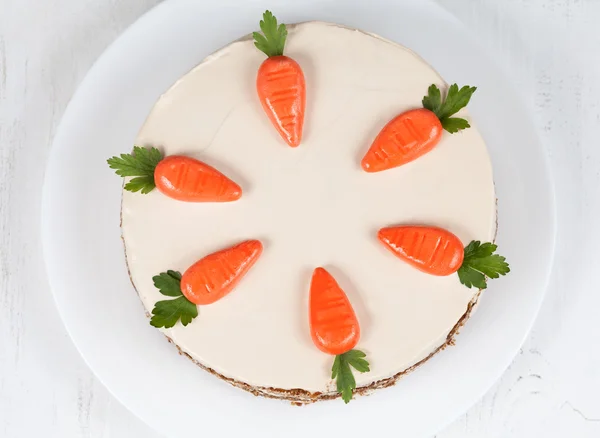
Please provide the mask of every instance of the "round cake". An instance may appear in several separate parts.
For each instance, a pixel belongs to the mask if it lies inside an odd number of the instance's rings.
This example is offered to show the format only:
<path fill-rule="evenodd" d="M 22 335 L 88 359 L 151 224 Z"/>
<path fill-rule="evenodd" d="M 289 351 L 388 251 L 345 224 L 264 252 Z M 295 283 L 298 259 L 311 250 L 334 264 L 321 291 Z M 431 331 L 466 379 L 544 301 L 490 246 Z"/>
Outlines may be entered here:
<path fill-rule="evenodd" d="M 123 191 L 122 230 L 131 279 L 149 315 L 162 296 L 152 278 L 167 269 L 182 272 L 206 255 L 248 239 L 259 239 L 265 247 L 259 260 L 231 293 L 213 304 L 198 307 L 198 316 L 185 326 L 179 323 L 163 332 L 181 351 L 210 372 L 254 394 L 304 403 L 338 396 L 332 376 L 332 356 L 323 353 L 312 342 L 308 314 L 309 289 L 314 268 L 324 266 L 346 293 L 361 324 L 360 350 L 366 353 L 371 370 L 354 374 L 358 393 L 388 385 L 450 343 L 476 302 L 480 290 L 463 286 L 456 275 L 431 276 L 398 259 L 376 239 L 378 230 L 392 225 L 421 224 L 443 228 L 458 236 L 464 245 L 472 241 L 493 242 L 496 230 L 496 204 L 491 163 L 484 142 L 465 109 L 458 114 L 469 121 L 471 127 L 453 135 L 445 133 L 434 150 L 403 166 L 383 172 L 371 173 L 361 170 L 361 159 L 385 124 L 401 112 L 420 107 L 430 85 L 448 89 L 442 78 L 416 54 L 397 44 L 357 30 L 317 21 L 289 26 L 285 52 L 302 67 L 306 80 L 306 112 L 302 142 L 297 148 L 288 147 L 266 117 L 256 93 L 256 74 L 265 57 L 254 45 L 251 37 L 240 39 L 205 59 L 159 99 L 138 135 L 136 145 L 159 148 L 164 155 L 185 155 L 205 162 L 238 183 L 244 191 L 239 201 L 223 203 L 191 203 L 174 200 L 155 190 L 146 195 Z"/>

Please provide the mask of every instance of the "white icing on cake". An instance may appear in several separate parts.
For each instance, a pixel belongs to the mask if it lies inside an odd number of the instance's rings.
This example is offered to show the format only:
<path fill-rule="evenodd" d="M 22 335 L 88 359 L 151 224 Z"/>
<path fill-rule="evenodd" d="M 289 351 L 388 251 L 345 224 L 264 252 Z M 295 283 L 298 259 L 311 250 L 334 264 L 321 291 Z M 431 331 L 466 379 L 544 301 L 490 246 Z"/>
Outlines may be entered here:
<path fill-rule="evenodd" d="M 240 40 L 215 53 L 174 85 L 157 103 L 137 137 L 137 145 L 158 146 L 167 154 L 188 154 L 215 167 L 244 187 L 240 201 L 221 204 L 190 204 L 169 199 L 156 190 L 148 195 L 123 192 L 122 227 L 131 277 L 148 312 L 163 296 L 154 288 L 151 277 L 168 269 L 184 271 L 204 255 L 247 239 L 261 239 L 266 249 L 256 265 L 232 293 L 213 305 L 199 307 L 199 315 L 187 328 L 179 324 L 165 332 L 179 347 L 201 363 L 223 375 L 254 386 L 321 391 L 332 391 L 330 376 L 333 359 L 312 345 L 308 324 L 308 293 L 312 270 L 319 265 L 327 268 L 344 288 L 360 320 L 362 337 L 357 347 L 367 353 L 372 372 L 355 375 L 359 387 L 393 375 L 423 359 L 446 340 L 446 335 L 463 315 L 477 291 L 461 285 L 456 274 L 444 278 L 424 274 L 393 256 L 376 238 L 378 228 L 396 224 L 426 224 L 447 228 L 466 244 L 472 240 L 492 241 L 495 233 L 496 209 L 491 165 L 484 141 L 474 127 L 453 135 L 444 133 L 441 143 L 430 153 L 400 168 L 369 175 L 360 168 L 360 160 L 381 128 L 401 111 L 419 107 L 430 83 L 445 84 L 433 69 L 411 51 L 381 38 L 330 24 L 313 22 L 290 26 L 285 54 L 297 60 L 304 70 L 307 86 L 307 108 L 303 143 L 295 150 L 285 144 L 263 112 L 255 91 L 256 71 L 265 57 L 249 39 Z"/>

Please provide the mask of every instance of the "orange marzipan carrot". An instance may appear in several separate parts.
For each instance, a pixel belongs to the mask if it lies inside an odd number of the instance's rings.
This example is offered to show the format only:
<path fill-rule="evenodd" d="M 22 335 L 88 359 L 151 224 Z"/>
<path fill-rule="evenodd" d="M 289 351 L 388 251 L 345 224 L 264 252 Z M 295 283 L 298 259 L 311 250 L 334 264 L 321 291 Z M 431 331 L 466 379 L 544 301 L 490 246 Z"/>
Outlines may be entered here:
<path fill-rule="evenodd" d="M 276 18 L 268 11 L 266 11 L 260 24 L 263 35 L 258 32 L 254 33 L 255 44 L 257 48 L 265 53 L 268 57 L 261 65 L 258 71 L 256 85 L 259 98 L 264 111 L 283 139 L 292 147 L 296 147 L 300 144 L 302 137 L 306 104 L 306 88 L 304 75 L 300 66 L 295 60 L 283 55 L 283 50 L 288 31 L 283 23 L 278 26 Z"/>
<path fill-rule="evenodd" d="M 404 112 L 392 119 L 380 132 L 361 161 L 362 169 L 368 172 L 377 172 L 400 166 L 412 161 L 431 151 L 439 142 L 442 137 L 443 130 L 454 133 L 470 127 L 469 122 L 462 118 L 452 116 L 467 105 L 476 87 L 465 86 L 459 89 L 456 83 L 450 86 L 444 100 L 437 86 L 433 83 L 428 90 L 428 94 L 423 99 L 423 108 L 415 109 Z"/>
<path fill-rule="evenodd" d="M 163 194 L 177 200 L 191 202 L 226 202 L 240 199 L 242 192 L 241 187 L 214 168 L 198 160 L 188 157 L 175 155 L 167 157 L 160 161 L 156 167 L 154 174 L 155 185 Z"/>
<path fill-rule="evenodd" d="M 362 168 L 368 172 L 376 172 L 399 166 L 414 160 L 433 149 L 441 138 L 443 129 L 439 120 L 433 112 L 422 108 L 405 112 L 396 117 L 385 126 L 376 138 L 361 163 Z"/>
<path fill-rule="evenodd" d="M 446 276 L 454 273 L 461 267 L 464 257 L 464 246 L 458 237 L 446 230 L 440 228 L 423 226 L 395 226 L 381 229 L 378 233 L 379 240 L 398 257 L 422 271 L 436 276 Z"/>
<path fill-rule="evenodd" d="M 257 76 L 257 90 L 263 109 L 283 139 L 292 147 L 296 147 L 301 143 L 306 102 L 305 93 L 305 82 L 302 70 L 295 60 L 284 56 L 270 57 L 262 63 Z"/>
<path fill-rule="evenodd" d="M 342 354 L 354 348 L 360 339 L 360 327 L 355 313 L 349 300 L 334 278 L 323 268 L 319 267 L 314 270 L 310 288 L 309 307 L 309 315 L 311 335 L 314 343 L 321 351 L 333 355 Z"/>
<path fill-rule="evenodd" d="M 205 305 L 213 303 L 230 293 L 256 262 L 262 253 L 263 245 L 259 240 L 248 240 L 231 247 L 218 251 L 203 258 L 186 270 L 181 279 L 181 291 L 188 300 L 197 305 Z"/>
<path fill-rule="evenodd" d="M 237 200 L 241 197 L 242 191 L 240 186 L 212 167 L 196 159 L 184 156 L 175 155 L 164 158 L 162 153 L 157 147 L 150 147 L 134 146 L 132 153 L 112 157 L 107 160 L 109 167 L 114 170 L 116 174 L 122 177 L 132 177 L 124 186 L 124 190 L 148 194 L 156 188 L 165 195 L 177 200 L 191 202 L 225 202 Z"/>

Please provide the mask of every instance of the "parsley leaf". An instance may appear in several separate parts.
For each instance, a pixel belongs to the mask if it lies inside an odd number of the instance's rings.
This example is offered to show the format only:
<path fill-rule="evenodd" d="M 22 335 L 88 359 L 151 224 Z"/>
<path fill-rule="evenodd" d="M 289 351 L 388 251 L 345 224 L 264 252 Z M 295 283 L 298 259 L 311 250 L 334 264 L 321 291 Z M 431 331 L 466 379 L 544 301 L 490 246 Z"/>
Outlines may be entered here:
<path fill-rule="evenodd" d="M 198 311 L 197 306 L 192 303 L 183 296 L 176 298 L 177 299 L 158 301 L 152 311 L 153 315 L 150 322 L 151 325 L 158 328 L 162 327 L 167 328 L 171 328 L 180 320 L 183 325 L 186 326 L 198 315 Z"/>
<path fill-rule="evenodd" d="M 351 366 L 362 373 L 370 371 L 369 364 L 365 359 L 366 355 L 365 353 L 359 350 L 351 350 L 340 355 L 336 355 L 332 368 L 332 379 L 336 379 L 337 392 L 341 394 L 345 403 L 348 403 L 352 398 L 353 391 L 356 387 L 356 382 L 350 367 Z"/>
<path fill-rule="evenodd" d="M 278 24 L 277 20 L 270 11 L 267 10 L 263 15 L 263 20 L 260 21 L 260 28 L 263 33 L 255 32 L 252 34 L 255 41 L 255 46 L 269 57 L 278 56 L 282 56 L 287 36 L 287 29 L 285 24 Z"/>
<path fill-rule="evenodd" d="M 467 120 L 460 118 L 455 118 L 451 117 L 445 119 L 441 122 L 444 129 L 450 133 L 455 133 L 459 131 L 471 127 Z"/>
<path fill-rule="evenodd" d="M 441 100 L 441 93 L 438 87 L 433 83 L 428 89 L 428 95 L 424 97 L 422 102 L 423 107 L 435 113 L 442 125 L 444 129 L 451 133 L 454 133 L 470 127 L 469 123 L 464 119 L 451 117 L 467 105 L 476 89 L 476 87 L 464 86 L 459 89 L 457 84 L 452 84 L 449 88 L 444 101 Z"/>
<path fill-rule="evenodd" d="M 437 114 L 439 111 L 441 104 L 441 94 L 439 88 L 433 83 L 428 89 L 428 95 L 424 97 L 422 103 L 423 107 Z"/>
<path fill-rule="evenodd" d="M 124 188 L 129 191 L 136 192 L 140 191 L 144 194 L 148 193 L 155 188 L 154 177 L 154 171 L 157 165 L 162 159 L 162 154 L 158 149 L 153 147 L 149 149 L 143 147 L 135 146 L 132 154 L 123 154 L 108 159 L 107 162 L 110 168 L 115 170 L 116 174 L 122 177 L 137 177 L 132 179 L 126 184 Z"/>
<path fill-rule="evenodd" d="M 476 91 L 476 87 L 464 86 L 459 89 L 457 84 L 452 84 L 448 90 L 447 95 L 438 115 L 442 120 L 451 116 L 466 106 L 469 102 L 473 93 Z"/>
<path fill-rule="evenodd" d="M 129 182 L 125 184 L 124 189 L 132 192 L 136 192 L 141 191 L 142 194 L 147 194 L 155 188 L 154 176 L 140 176 L 138 177 L 132 178 Z"/>
<path fill-rule="evenodd" d="M 351 350 L 344 354 L 344 355 L 349 364 L 358 371 L 362 373 L 370 371 L 368 360 L 364 359 L 367 355 L 365 353 L 359 350 Z"/>
<path fill-rule="evenodd" d="M 474 287 L 481 289 L 485 289 L 487 285 L 486 277 L 493 279 L 498 278 L 510 272 L 510 268 L 504 257 L 493 253 L 497 250 L 497 245 L 488 242 L 482 244 L 478 241 L 473 241 L 464 249 L 464 260 L 462 265 L 458 271 L 459 278 L 462 284 L 469 288 Z"/>
<path fill-rule="evenodd" d="M 182 293 L 180 286 L 182 275 L 176 271 L 169 270 L 153 277 L 153 281 L 155 286 L 163 295 L 177 298 L 169 300 L 158 301 L 152 311 L 153 315 L 150 322 L 151 325 L 158 328 L 162 327 L 167 328 L 171 328 L 180 320 L 184 326 L 188 325 L 198 314 L 197 306 L 188 300 Z"/>
<path fill-rule="evenodd" d="M 172 297 L 181 296 L 182 294 L 180 287 L 180 282 L 182 277 L 181 273 L 176 271 L 169 270 L 166 272 L 164 272 L 152 278 L 155 287 L 159 290 L 161 294 Z"/>
<path fill-rule="evenodd" d="M 479 241 L 472 241 L 465 248 L 465 258 L 479 258 L 486 257 L 492 255 L 497 248 L 497 245 L 490 243 L 485 243 L 483 244 Z"/>
<path fill-rule="evenodd" d="M 459 268 L 458 273 L 459 278 L 462 284 L 463 284 L 468 288 L 474 287 L 478 289 L 483 289 L 487 288 L 485 276 L 481 273 L 463 265 Z"/>

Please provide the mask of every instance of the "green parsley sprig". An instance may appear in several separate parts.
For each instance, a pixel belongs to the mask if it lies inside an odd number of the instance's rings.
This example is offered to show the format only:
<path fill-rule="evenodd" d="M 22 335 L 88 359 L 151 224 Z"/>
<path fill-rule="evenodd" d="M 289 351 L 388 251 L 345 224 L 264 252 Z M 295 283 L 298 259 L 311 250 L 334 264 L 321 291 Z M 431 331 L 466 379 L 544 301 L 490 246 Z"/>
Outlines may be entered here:
<path fill-rule="evenodd" d="M 155 147 L 149 149 L 135 145 L 132 154 L 123 154 L 109 158 L 107 162 L 110 168 L 115 170 L 116 174 L 122 177 L 134 177 L 125 185 L 124 189 L 133 192 L 141 191 L 142 195 L 150 192 L 155 188 L 154 173 L 156 167 L 163 157 L 162 153 Z"/>
<path fill-rule="evenodd" d="M 473 241 L 464 249 L 464 261 L 458 271 L 459 280 L 468 288 L 475 287 L 479 289 L 485 289 L 487 285 L 486 277 L 493 279 L 498 278 L 510 272 L 510 268 L 504 257 L 493 253 L 497 250 L 497 245 L 488 242 L 483 244 L 479 241 Z"/>
<path fill-rule="evenodd" d="M 435 113 L 445 130 L 451 133 L 455 133 L 462 130 L 471 127 L 467 120 L 460 118 L 450 117 L 466 106 L 469 102 L 473 94 L 476 90 L 476 87 L 464 86 L 459 89 L 457 84 L 452 84 L 449 88 L 445 99 L 442 101 L 441 93 L 438 87 L 433 83 L 428 90 L 428 95 L 424 97 L 422 101 L 423 107 Z"/>
<path fill-rule="evenodd" d="M 341 394 L 343 400 L 347 404 L 352 398 L 353 391 L 356 387 L 356 382 L 351 367 L 362 373 L 370 371 L 369 364 L 365 358 L 366 354 L 359 350 L 351 350 L 347 352 L 336 356 L 332 368 L 332 379 L 336 379 L 337 392 Z"/>
<path fill-rule="evenodd" d="M 263 15 L 263 20 L 260 21 L 260 27 L 262 34 L 259 32 L 253 32 L 254 43 L 256 47 L 270 57 L 283 55 L 284 48 L 287 36 L 287 29 L 284 23 L 278 25 L 277 19 L 268 9 Z"/>
<path fill-rule="evenodd" d="M 198 316 L 198 310 L 196 305 L 188 300 L 182 293 L 180 283 L 182 276 L 179 272 L 169 270 L 153 277 L 154 286 L 160 291 L 162 295 L 178 298 L 168 300 L 158 301 L 152 311 L 153 316 L 150 321 L 151 325 L 158 328 L 162 327 L 167 328 L 172 328 L 179 320 L 186 327 L 194 318 Z"/>

